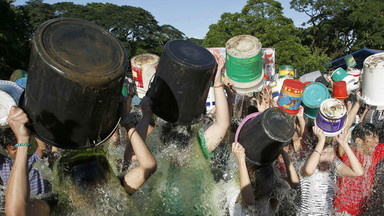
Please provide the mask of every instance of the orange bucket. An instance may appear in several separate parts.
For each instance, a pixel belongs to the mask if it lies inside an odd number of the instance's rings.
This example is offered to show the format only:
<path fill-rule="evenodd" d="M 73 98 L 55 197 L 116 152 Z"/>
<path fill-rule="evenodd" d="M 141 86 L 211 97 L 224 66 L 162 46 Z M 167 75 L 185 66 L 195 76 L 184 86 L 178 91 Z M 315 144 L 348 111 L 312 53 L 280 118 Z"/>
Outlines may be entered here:
<path fill-rule="evenodd" d="M 336 81 L 338 82 L 334 82 L 333 87 L 333 97 L 342 100 L 344 100 L 349 97 L 348 96 L 347 92 L 346 83 L 345 81 Z"/>

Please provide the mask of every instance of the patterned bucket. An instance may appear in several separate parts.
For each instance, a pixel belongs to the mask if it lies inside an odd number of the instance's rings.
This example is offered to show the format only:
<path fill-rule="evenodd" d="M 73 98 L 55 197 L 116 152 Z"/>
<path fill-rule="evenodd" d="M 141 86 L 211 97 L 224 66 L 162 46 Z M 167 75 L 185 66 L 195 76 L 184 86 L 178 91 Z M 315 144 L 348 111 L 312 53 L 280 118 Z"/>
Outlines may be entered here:
<path fill-rule="evenodd" d="M 323 130 L 325 135 L 329 137 L 333 137 L 339 134 L 345 126 L 346 121 L 347 117 L 347 111 L 345 106 L 343 102 L 339 100 L 334 98 L 329 98 L 331 99 L 324 100 L 321 105 L 320 110 L 316 118 L 315 125 L 316 125 Z"/>
<path fill-rule="evenodd" d="M 304 89 L 302 100 L 302 102 L 304 106 L 304 113 L 310 118 L 315 119 L 319 110 L 321 104 L 324 100 L 329 98 L 331 97 L 328 90 L 326 86 L 321 83 L 317 82 L 313 82 L 313 83 L 308 84 Z"/>
<path fill-rule="evenodd" d="M 278 107 L 284 110 L 289 114 L 294 115 L 292 114 L 297 114 L 299 111 L 299 107 L 301 103 L 301 99 L 303 94 L 304 88 L 305 87 L 303 83 L 297 80 L 292 79 L 288 79 L 284 81 L 279 98 L 277 102 Z"/>

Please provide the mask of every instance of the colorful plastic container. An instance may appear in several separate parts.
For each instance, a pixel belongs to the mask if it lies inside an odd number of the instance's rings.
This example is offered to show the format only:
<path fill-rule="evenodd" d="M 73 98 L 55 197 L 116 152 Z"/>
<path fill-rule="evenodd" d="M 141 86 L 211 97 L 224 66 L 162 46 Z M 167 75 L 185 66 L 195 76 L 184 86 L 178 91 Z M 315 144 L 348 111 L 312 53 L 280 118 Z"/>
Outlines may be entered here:
<path fill-rule="evenodd" d="M 347 116 L 347 111 L 345 106 L 343 102 L 335 98 L 329 98 L 331 99 L 324 100 L 321 105 L 320 110 L 317 115 L 315 123 L 316 127 L 317 126 L 323 130 L 325 135 L 329 137 L 333 137 L 337 135 L 342 131 L 346 124 Z"/>
<path fill-rule="evenodd" d="M 289 77 L 293 78 L 295 75 L 295 68 L 293 66 L 289 65 L 281 65 L 279 71 L 279 76 L 280 78 L 288 76 Z"/>
<path fill-rule="evenodd" d="M 313 83 L 308 84 L 304 89 L 302 100 L 302 104 L 304 105 L 304 111 L 305 115 L 312 119 L 315 119 L 320 108 L 321 103 L 325 100 L 331 97 L 328 90 L 326 86 L 321 83 L 317 82 L 313 82 Z"/>
<path fill-rule="evenodd" d="M 233 88 L 239 93 L 246 93 L 259 90 L 263 83 L 264 75 L 262 68 L 262 46 L 260 41 L 256 37 L 249 35 L 238 35 L 228 40 L 226 44 L 226 78 L 230 79 L 233 84 Z"/>
<path fill-rule="evenodd" d="M 331 77 L 333 81 L 338 82 L 336 81 L 341 81 L 348 76 L 348 74 L 344 69 L 340 67 L 341 68 L 337 68 L 332 74 Z"/>
<path fill-rule="evenodd" d="M 344 100 L 349 97 L 348 96 L 346 82 L 344 81 L 336 81 L 338 82 L 334 82 L 333 87 L 333 97 L 338 99 L 340 100 Z"/>
<path fill-rule="evenodd" d="M 142 54 L 140 55 L 134 56 L 131 60 L 132 70 L 132 74 L 133 78 L 135 81 L 137 94 L 139 98 L 143 98 L 148 90 L 151 79 L 153 78 L 156 71 L 160 57 L 154 54 Z"/>
<path fill-rule="evenodd" d="M 357 64 L 353 56 L 351 55 L 347 55 L 344 59 L 348 67 L 352 68 L 356 66 Z"/>
<path fill-rule="evenodd" d="M 304 88 L 305 87 L 303 83 L 297 80 L 291 79 L 286 79 L 283 84 L 278 101 L 277 102 L 278 107 L 284 110 L 289 114 L 293 115 L 298 113 L 299 111 L 299 107 L 301 103 L 301 99 L 303 94 Z"/>

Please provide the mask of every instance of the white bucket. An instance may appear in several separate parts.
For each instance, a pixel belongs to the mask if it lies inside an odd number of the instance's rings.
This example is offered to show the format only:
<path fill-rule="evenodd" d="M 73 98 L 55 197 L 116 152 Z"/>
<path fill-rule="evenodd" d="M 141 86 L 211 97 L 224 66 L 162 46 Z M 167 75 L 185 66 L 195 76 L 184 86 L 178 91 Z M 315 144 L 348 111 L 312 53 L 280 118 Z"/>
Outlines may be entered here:
<path fill-rule="evenodd" d="M 143 98 L 148 90 L 150 81 L 154 75 L 156 71 L 159 60 L 159 56 L 152 54 L 143 54 L 135 56 L 131 59 L 132 72 L 134 80 L 135 80 L 137 93 L 139 98 Z"/>
<path fill-rule="evenodd" d="M 6 120 L 9 114 L 9 112 L 12 106 L 18 106 L 19 100 L 23 91 L 23 89 L 15 83 L 10 81 L 6 81 L 0 80 L 0 127 L 4 127 L 8 125 L 7 121 Z"/>
<path fill-rule="evenodd" d="M 383 98 L 384 86 L 383 82 L 384 80 L 384 53 L 379 53 L 372 55 L 365 59 L 363 67 L 363 71 L 362 96 L 363 101 L 367 104 L 373 106 L 384 106 L 384 96 Z"/>

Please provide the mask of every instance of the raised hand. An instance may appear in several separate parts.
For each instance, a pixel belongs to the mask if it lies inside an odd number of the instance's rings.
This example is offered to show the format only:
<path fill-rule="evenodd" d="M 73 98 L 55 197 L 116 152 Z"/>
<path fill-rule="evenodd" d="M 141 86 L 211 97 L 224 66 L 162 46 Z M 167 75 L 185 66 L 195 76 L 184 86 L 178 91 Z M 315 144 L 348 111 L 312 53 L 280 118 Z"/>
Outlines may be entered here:
<path fill-rule="evenodd" d="M 29 120 L 26 114 L 21 108 L 13 106 L 11 109 L 7 119 L 8 124 L 11 128 L 15 135 L 17 139 L 18 143 L 25 143 L 29 142 L 30 135 L 30 131 L 29 130 L 26 126 Z"/>
<path fill-rule="evenodd" d="M 325 136 L 323 130 L 317 126 L 313 126 L 313 132 L 316 137 L 320 140 L 325 140 Z"/>
<path fill-rule="evenodd" d="M 237 142 L 233 142 L 232 145 L 232 151 L 236 157 L 239 162 L 241 161 L 245 161 L 245 157 L 246 157 L 245 153 L 245 149 L 244 148 L 241 144 Z"/>

